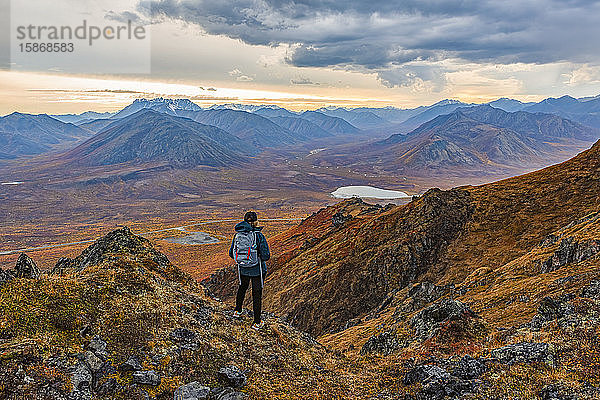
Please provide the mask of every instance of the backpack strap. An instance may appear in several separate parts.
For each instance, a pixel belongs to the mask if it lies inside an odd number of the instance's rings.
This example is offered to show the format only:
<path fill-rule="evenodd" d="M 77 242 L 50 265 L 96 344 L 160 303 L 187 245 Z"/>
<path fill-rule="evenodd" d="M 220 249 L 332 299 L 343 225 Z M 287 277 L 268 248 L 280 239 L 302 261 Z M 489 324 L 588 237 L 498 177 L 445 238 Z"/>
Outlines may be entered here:
<path fill-rule="evenodd" d="M 237 237 L 237 233 L 235 233 L 234 236 L 233 240 L 234 252 L 233 250 L 234 255 L 234 259 L 237 265 L 237 255 L 238 257 L 237 250 L 237 243 L 236 239 Z"/>
<path fill-rule="evenodd" d="M 260 257 L 259 251 L 258 240 L 258 232 L 256 231 L 254 231 L 255 235 L 255 242 L 257 249 L 257 255 L 259 263 L 258 264 L 261 281 L 261 289 L 262 289 L 264 284 L 262 270 L 262 261 Z"/>

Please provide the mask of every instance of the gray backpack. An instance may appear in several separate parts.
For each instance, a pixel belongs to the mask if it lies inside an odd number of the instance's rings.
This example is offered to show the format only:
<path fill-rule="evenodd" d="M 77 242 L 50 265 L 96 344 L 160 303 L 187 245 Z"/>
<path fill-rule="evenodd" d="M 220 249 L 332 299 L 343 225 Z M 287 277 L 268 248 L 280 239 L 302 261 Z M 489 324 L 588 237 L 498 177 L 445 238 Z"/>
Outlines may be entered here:
<path fill-rule="evenodd" d="M 242 268 L 247 267 L 245 268 L 253 267 L 259 264 L 257 233 L 253 231 L 249 232 L 237 232 L 234 241 L 234 258 L 238 266 Z"/>

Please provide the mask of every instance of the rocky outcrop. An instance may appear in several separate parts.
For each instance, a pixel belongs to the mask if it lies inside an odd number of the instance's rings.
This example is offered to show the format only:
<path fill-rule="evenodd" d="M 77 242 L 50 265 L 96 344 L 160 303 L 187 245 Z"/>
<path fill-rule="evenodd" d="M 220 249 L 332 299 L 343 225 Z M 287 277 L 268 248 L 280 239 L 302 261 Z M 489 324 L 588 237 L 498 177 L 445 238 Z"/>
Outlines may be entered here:
<path fill-rule="evenodd" d="M 92 398 L 93 393 L 101 391 L 102 393 L 107 394 L 116 389 L 116 381 L 108 380 L 101 385 L 99 383 L 102 378 L 115 372 L 116 370 L 108 360 L 107 343 L 96 335 L 84 348 L 84 351 L 76 355 L 77 361 L 72 370 L 71 380 L 72 386 L 72 395 L 74 399 L 81 400 Z"/>
<path fill-rule="evenodd" d="M 384 355 L 388 355 L 392 353 L 398 349 L 407 345 L 403 343 L 391 332 L 383 332 L 383 333 L 371 336 L 367 341 L 362 347 L 360 353 L 361 355 L 372 354 L 374 353 Z"/>
<path fill-rule="evenodd" d="M 26 254 L 22 253 L 19 257 L 15 266 L 14 271 L 15 278 L 37 279 L 40 277 L 41 273 L 38 267 L 34 261 Z"/>
<path fill-rule="evenodd" d="M 241 371 L 238 367 L 234 366 L 226 366 L 219 369 L 218 373 L 218 377 L 221 382 L 230 387 L 237 388 L 244 386 L 246 383 L 246 377 L 245 373 Z"/>
<path fill-rule="evenodd" d="M 591 299 L 600 300 L 600 280 L 595 280 L 591 282 L 581 290 L 581 297 L 589 298 Z"/>
<path fill-rule="evenodd" d="M 11 270 L 4 270 L 0 269 L 0 286 L 16 278 L 33 279 L 39 279 L 41 275 L 41 272 L 35 262 L 26 254 L 22 253 L 19 257 L 14 268 Z"/>
<path fill-rule="evenodd" d="M 543 298 L 539 305 L 536 313 L 528 325 L 532 330 L 537 331 L 541 329 L 547 322 L 555 321 L 563 328 L 569 325 L 576 324 L 577 320 L 574 316 L 574 308 L 570 301 L 574 297 L 571 295 L 566 295 L 555 298 L 549 297 Z"/>
<path fill-rule="evenodd" d="M 123 227 L 111 232 L 84 250 L 81 255 L 73 259 L 62 257 L 56 264 L 52 270 L 51 274 L 60 275 L 72 273 L 79 273 L 85 269 L 90 267 L 99 265 L 107 261 L 115 261 L 119 257 L 126 258 L 131 261 L 136 262 L 151 270 L 155 271 L 167 278 L 174 280 L 179 280 L 183 279 L 183 274 L 176 267 L 175 269 L 166 256 L 154 248 L 150 241 L 140 236 L 134 235 L 128 227 Z"/>
<path fill-rule="evenodd" d="M 479 383 L 478 379 L 486 370 L 486 366 L 481 362 L 469 356 L 466 356 L 457 361 L 445 360 L 433 360 L 437 364 L 425 364 L 416 366 L 409 370 L 402 379 L 402 383 L 407 386 L 418 384 L 418 391 L 414 397 L 409 395 L 404 398 L 419 400 L 456 399 L 461 398 L 465 394 L 475 391 Z"/>
<path fill-rule="evenodd" d="M 14 275 L 12 271 L 8 270 L 4 270 L 0 269 L 0 286 L 14 279 Z"/>
<path fill-rule="evenodd" d="M 407 299 L 402 306 L 397 308 L 395 312 L 395 318 L 400 318 L 400 313 L 408 313 L 416 311 L 428 304 L 437 300 L 450 292 L 453 287 L 452 285 L 440 286 L 434 284 L 428 281 L 420 282 L 412 286 L 407 293 Z"/>
<path fill-rule="evenodd" d="M 299 252 L 287 262 L 284 269 L 275 268 L 269 279 L 271 287 L 276 289 L 265 293 L 265 307 L 284 317 L 300 329 L 315 335 L 338 332 L 357 318 L 365 318 L 380 307 L 391 294 L 414 284 L 436 264 L 448 246 L 458 235 L 468 221 L 473 210 L 468 191 L 460 189 L 445 191 L 433 188 L 416 201 L 373 216 L 359 223 L 357 217 L 341 226 L 311 248 Z M 330 229 L 330 221 L 322 221 L 322 230 Z M 294 271 L 294 284 L 289 283 L 290 270 Z"/>
<path fill-rule="evenodd" d="M 572 237 L 564 237 L 560 242 L 558 249 L 546 260 L 541 263 L 540 270 L 541 273 L 546 273 L 554 271 L 566 265 L 582 262 L 597 255 L 600 251 L 600 240 L 585 240 L 579 241 Z"/>
<path fill-rule="evenodd" d="M 199 345 L 197 339 L 196 333 L 188 329 L 184 328 L 177 328 L 171 333 L 171 337 L 173 341 L 175 341 L 180 349 L 195 350 L 197 349 Z"/>
<path fill-rule="evenodd" d="M 202 385 L 198 382 L 195 381 L 188 384 L 180 386 L 174 393 L 174 400 L 207 400 L 209 397 L 211 391 L 209 387 Z"/>
<path fill-rule="evenodd" d="M 146 371 L 137 371 L 133 372 L 132 377 L 132 382 L 138 384 L 143 385 L 156 386 L 160 385 L 161 381 L 161 377 L 156 371 L 152 370 Z"/>
<path fill-rule="evenodd" d="M 346 215 L 340 211 L 333 215 L 333 216 L 331 220 L 334 227 L 339 227 L 343 226 L 346 222 L 352 219 L 352 216 L 348 214 Z"/>
<path fill-rule="evenodd" d="M 416 331 L 416 337 L 421 340 L 425 340 L 435 336 L 444 325 L 450 323 L 456 323 L 458 328 L 464 327 L 466 330 L 471 322 L 475 321 L 477 325 L 481 324 L 478 320 L 480 317 L 468 307 L 459 301 L 451 299 L 443 299 L 423 309 L 409 321 L 409 325 Z"/>
<path fill-rule="evenodd" d="M 557 362 L 554 352 L 554 348 L 547 343 L 525 342 L 508 345 L 491 351 L 490 355 L 492 359 L 500 363 L 510 365 L 520 363 L 527 363 L 538 362 L 545 363 L 550 366 L 556 366 Z"/>

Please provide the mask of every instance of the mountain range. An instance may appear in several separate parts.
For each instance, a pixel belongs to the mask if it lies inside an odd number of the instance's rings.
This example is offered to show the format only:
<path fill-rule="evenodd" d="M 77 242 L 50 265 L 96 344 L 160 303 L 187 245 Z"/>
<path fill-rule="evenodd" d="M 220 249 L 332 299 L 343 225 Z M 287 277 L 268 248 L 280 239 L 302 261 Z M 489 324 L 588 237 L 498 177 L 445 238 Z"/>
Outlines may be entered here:
<path fill-rule="evenodd" d="M 227 132 L 213 126 L 204 125 L 186 118 L 178 117 L 148 109 L 142 109 L 134 113 L 122 118 L 106 127 L 93 137 L 70 151 L 64 154 L 63 159 L 75 164 L 86 165 L 106 165 L 130 162 L 138 163 L 149 162 L 164 162 L 176 167 L 189 167 L 197 165 L 222 166 L 238 166 L 257 151 L 253 146 Z"/>
<path fill-rule="evenodd" d="M 597 119 L 600 112 L 600 97 L 580 99 L 564 96 L 557 99 L 550 98 L 537 103 L 524 103 L 512 99 L 502 98 L 484 105 L 467 104 L 454 100 L 445 100 L 432 105 L 403 110 L 394 108 L 356 108 L 326 107 L 313 111 L 295 112 L 276 106 L 219 105 L 204 109 L 187 99 L 138 99 L 120 111 L 112 114 L 86 113 L 55 117 L 77 122 L 77 126 L 43 115 L 35 116 L 16 113 L 0 118 L 1 145 L 0 156 L 5 160 L 71 148 L 95 134 L 100 134 L 117 124 L 113 132 L 124 134 L 123 125 L 132 130 L 134 136 L 149 125 L 136 117 L 137 127 L 124 119 L 143 110 L 148 110 L 173 117 L 182 117 L 217 128 L 237 138 L 247 149 L 241 153 L 248 155 L 268 149 L 280 149 L 307 146 L 318 141 L 320 148 L 332 147 L 318 157 L 336 154 L 336 163 L 347 157 L 346 164 L 367 163 L 375 160 L 389 170 L 396 168 L 413 169 L 464 166 L 468 167 L 512 165 L 538 166 L 568 158 L 598 137 Z M 198 163 L 208 162 L 212 165 L 229 165 L 233 155 L 222 152 L 222 148 L 230 146 L 230 136 L 221 135 L 215 142 L 221 148 L 209 148 Z M 166 158 L 178 165 L 189 165 L 190 148 L 198 148 L 200 142 L 174 147 L 183 153 L 176 157 L 171 150 Z M 119 154 L 101 156 L 99 163 L 138 158 L 133 149 L 126 151 L 117 146 Z M 190 124 L 175 120 L 162 121 L 161 130 L 169 130 L 164 124 L 175 123 L 170 132 L 179 131 Z M 188 136 L 179 136 L 179 140 L 192 137 L 198 132 L 195 126 Z M 159 159 L 150 153 L 143 155 L 141 159 Z M 169 135 L 160 135 L 155 138 L 170 139 Z M 234 146 L 235 159 L 240 149 Z M 223 160 L 218 161 L 218 154 L 223 154 Z M 69 158 L 80 153 L 70 153 Z"/>
<path fill-rule="evenodd" d="M 69 123 L 65 123 L 58 120 L 45 114 L 34 115 L 15 112 L 11 114 L 0 118 L 0 160 L 7 159 L 12 159 L 24 156 L 30 156 L 52 151 L 64 150 L 68 146 L 72 146 L 83 139 L 90 137 L 93 133 Z"/>
<path fill-rule="evenodd" d="M 530 167 L 540 167 L 566 158 L 600 137 L 600 130 L 585 126 L 552 114 L 532 113 L 522 111 L 507 112 L 489 105 L 481 105 L 470 107 L 458 107 L 451 113 L 438 116 L 423 124 L 406 135 L 396 134 L 383 140 L 364 145 L 358 145 L 343 149 L 343 153 L 337 149 L 328 150 L 314 156 L 318 159 L 328 160 L 332 163 L 371 165 L 376 160 L 377 165 L 382 169 L 404 173 L 408 170 L 414 172 L 430 173 L 434 170 L 442 171 L 446 168 L 467 168 L 482 170 L 486 167 L 501 166 Z M 563 154 L 560 150 L 575 145 L 580 146 L 572 149 Z"/>

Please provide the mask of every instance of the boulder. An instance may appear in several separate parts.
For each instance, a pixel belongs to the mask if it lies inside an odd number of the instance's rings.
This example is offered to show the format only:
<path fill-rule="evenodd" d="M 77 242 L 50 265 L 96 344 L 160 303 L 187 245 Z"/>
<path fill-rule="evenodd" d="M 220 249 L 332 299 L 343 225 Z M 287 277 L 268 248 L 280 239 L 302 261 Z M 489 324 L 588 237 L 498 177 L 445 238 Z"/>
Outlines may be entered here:
<path fill-rule="evenodd" d="M 462 394 L 474 391 L 476 384 L 474 381 L 462 379 L 451 374 L 445 369 L 435 365 L 420 365 L 407 372 L 402 381 L 406 385 L 420 384 L 420 388 L 417 394 L 418 399 L 432 399 L 459 398 Z"/>
<path fill-rule="evenodd" d="M 525 342 L 512 344 L 500 348 L 494 349 L 490 354 L 492 359 L 503 364 L 513 365 L 512 364 L 522 363 L 543 362 L 551 366 L 555 366 L 556 362 L 551 346 L 547 343 Z"/>
<path fill-rule="evenodd" d="M 158 386 L 161 382 L 161 378 L 157 372 L 153 370 L 147 371 L 135 371 L 132 376 L 133 383 L 144 385 L 154 386 Z"/>
<path fill-rule="evenodd" d="M 14 275 L 12 271 L 8 270 L 4 270 L 0 269 L 0 286 L 14 279 Z"/>
<path fill-rule="evenodd" d="M 415 329 L 416 335 L 419 339 L 424 340 L 433 337 L 445 323 L 452 321 L 459 321 L 466 322 L 470 319 L 477 319 L 480 317 L 468 307 L 459 301 L 451 299 L 444 299 L 434 303 L 422 310 L 409 321 L 410 326 Z"/>
<path fill-rule="evenodd" d="M 419 365 L 406 373 L 402 381 L 404 385 L 411 385 L 417 383 L 427 383 L 437 381 L 445 380 L 450 378 L 450 374 L 444 369 L 435 365 Z"/>
<path fill-rule="evenodd" d="M 119 365 L 119 370 L 124 371 L 138 371 L 142 370 L 142 366 L 137 357 L 133 356 L 130 356 L 126 361 Z"/>
<path fill-rule="evenodd" d="M 248 399 L 248 395 L 246 393 L 238 392 L 231 388 L 214 388 L 210 391 L 209 400 L 244 400 Z"/>
<path fill-rule="evenodd" d="M 178 343 L 179 347 L 184 349 L 193 350 L 199 349 L 198 348 L 197 336 L 196 333 L 188 329 L 184 328 L 177 328 L 171 332 L 171 336 L 172 340 Z"/>
<path fill-rule="evenodd" d="M 174 400 L 204 400 L 208 399 L 210 394 L 211 390 L 210 388 L 202 385 L 198 382 L 194 381 L 185 385 L 183 385 L 176 389 L 174 393 Z"/>
<path fill-rule="evenodd" d="M 469 355 L 466 355 L 460 359 L 460 360 L 448 363 L 448 370 L 452 375 L 465 380 L 470 380 L 475 379 L 479 377 L 486 372 L 487 368 L 485 364 L 479 360 L 474 358 Z"/>
<path fill-rule="evenodd" d="M 38 267 L 34 261 L 26 254 L 22 253 L 19 257 L 15 266 L 14 270 L 14 274 L 16 278 L 39 279 L 41 273 Z"/>
<path fill-rule="evenodd" d="M 336 214 L 335 213 L 331 219 L 333 227 L 340 227 L 344 225 L 345 223 L 353 218 L 352 215 L 345 215 L 340 211 L 339 210 Z"/>
<path fill-rule="evenodd" d="M 76 365 L 72 373 L 71 378 L 72 390 L 71 394 L 74 399 L 81 400 L 87 400 L 91 399 L 92 395 L 92 383 L 93 377 L 92 373 L 88 367 L 84 362 L 80 362 L 76 364 Z"/>
<path fill-rule="evenodd" d="M 246 382 L 246 376 L 238 367 L 234 366 L 227 366 L 219 369 L 218 374 L 218 379 L 226 385 L 234 388 L 238 388 L 244 386 Z"/>
<path fill-rule="evenodd" d="M 375 353 L 384 355 L 388 355 L 392 353 L 399 348 L 402 347 L 400 342 L 395 335 L 389 332 L 383 332 L 383 333 L 376 335 L 371 336 L 363 346 L 361 349 L 360 354 L 363 355 Z"/>
<path fill-rule="evenodd" d="M 543 298 L 538 307 L 537 313 L 534 316 L 529 324 L 532 330 L 540 330 L 545 323 L 552 321 L 557 321 L 560 326 L 566 326 L 570 321 L 567 319 L 575 313 L 572 305 L 570 302 L 571 296 L 568 295 L 557 298 L 547 297 Z"/>

